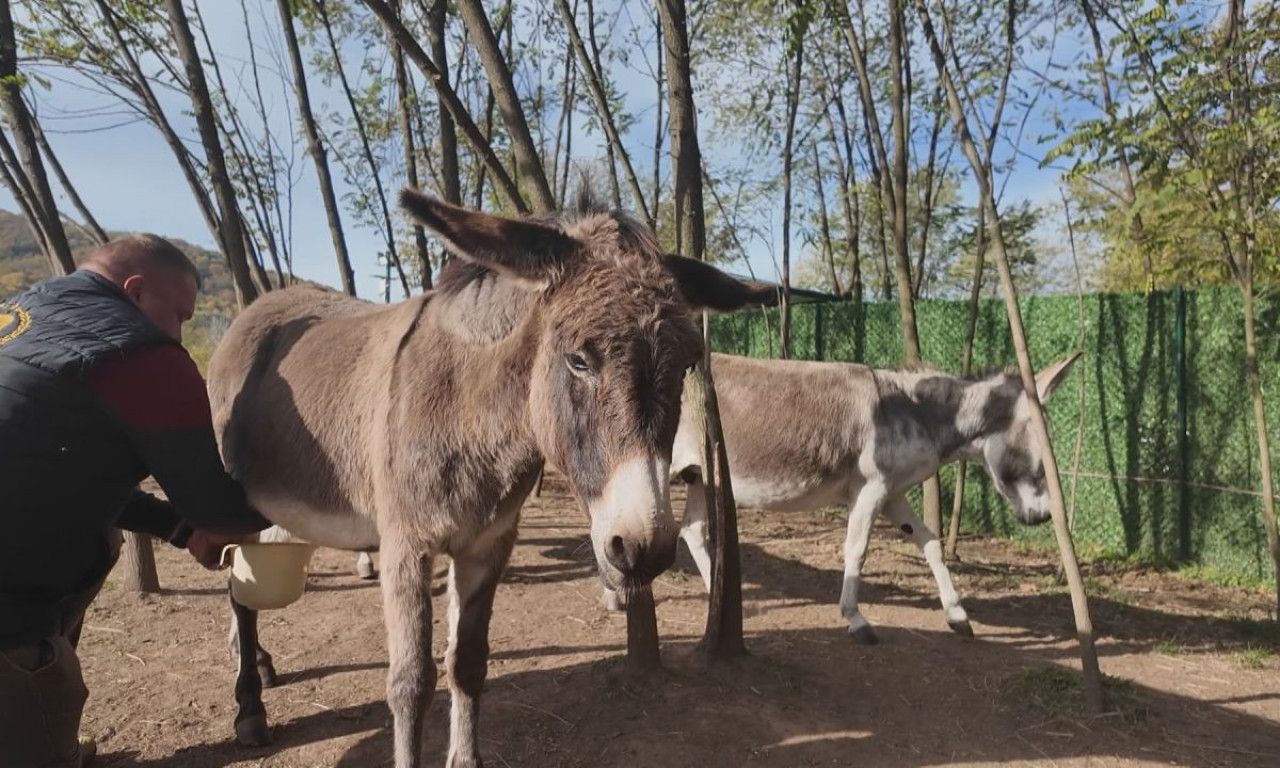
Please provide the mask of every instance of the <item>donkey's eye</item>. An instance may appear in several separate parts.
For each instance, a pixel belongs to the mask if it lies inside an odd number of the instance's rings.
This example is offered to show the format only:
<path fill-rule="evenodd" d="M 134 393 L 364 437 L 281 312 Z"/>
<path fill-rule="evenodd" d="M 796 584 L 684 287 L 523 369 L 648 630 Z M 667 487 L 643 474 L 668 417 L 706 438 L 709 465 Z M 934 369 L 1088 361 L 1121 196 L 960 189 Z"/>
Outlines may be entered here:
<path fill-rule="evenodd" d="M 590 366 L 584 356 L 577 352 L 567 354 L 565 359 L 568 366 L 575 374 L 586 374 L 591 372 Z"/>

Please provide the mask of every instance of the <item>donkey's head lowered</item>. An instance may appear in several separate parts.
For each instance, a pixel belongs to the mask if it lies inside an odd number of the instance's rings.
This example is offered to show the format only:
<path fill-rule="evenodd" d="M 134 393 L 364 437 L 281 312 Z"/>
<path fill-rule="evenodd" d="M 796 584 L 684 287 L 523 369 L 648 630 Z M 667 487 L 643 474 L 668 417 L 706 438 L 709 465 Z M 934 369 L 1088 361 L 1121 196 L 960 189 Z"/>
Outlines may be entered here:
<path fill-rule="evenodd" d="M 773 288 L 742 283 L 699 261 L 661 253 L 651 231 L 625 214 L 594 207 L 584 199 L 578 213 L 561 218 L 511 219 L 465 210 L 406 189 L 400 203 L 418 221 L 438 235 L 455 255 L 516 281 L 533 293 L 539 330 L 530 345 L 531 373 L 528 396 L 529 426 L 544 456 L 564 472 L 591 517 L 591 534 L 601 577 L 612 589 L 648 583 L 672 564 L 679 529 L 671 513 L 668 476 L 685 372 L 701 358 L 703 347 L 693 314 L 702 309 L 725 311 L 773 300 Z"/>
<path fill-rule="evenodd" d="M 1017 374 L 1003 373 L 991 379 L 993 389 L 983 409 L 982 418 L 995 428 L 988 432 L 979 444 L 982 460 L 1000 493 L 1012 504 L 1016 518 L 1024 524 L 1033 525 L 1043 523 L 1050 518 L 1050 499 L 1042 452 L 1032 431 L 1030 410 L 1031 404 Z M 1081 354 L 1077 353 L 1054 363 L 1037 374 L 1035 379 L 1039 400 L 1044 403 L 1065 377 Z"/>

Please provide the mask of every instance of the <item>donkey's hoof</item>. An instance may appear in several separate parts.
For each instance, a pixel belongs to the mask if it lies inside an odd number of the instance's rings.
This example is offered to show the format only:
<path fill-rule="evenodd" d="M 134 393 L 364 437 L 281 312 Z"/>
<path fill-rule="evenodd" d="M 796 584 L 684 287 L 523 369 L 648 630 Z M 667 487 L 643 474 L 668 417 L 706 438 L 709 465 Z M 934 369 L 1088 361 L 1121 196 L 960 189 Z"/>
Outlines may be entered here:
<path fill-rule="evenodd" d="M 367 580 L 376 580 L 378 577 L 378 573 L 372 562 L 364 562 L 362 561 L 357 564 L 357 574 L 360 579 Z"/>
<path fill-rule="evenodd" d="M 478 755 L 471 757 L 466 757 L 459 755 L 451 755 L 448 760 L 446 768 L 483 768 L 483 762 Z"/>
<path fill-rule="evenodd" d="M 602 603 L 605 610 L 615 612 L 626 611 L 626 603 L 622 596 L 616 591 L 605 592 L 602 598 Z"/>
<path fill-rule="evenodd" d="M 850 635 L 855 643 L 863 645 L 874 645 L 879 643 L 878 637 L 870 625 L 864 625 L 855 630 L 851 628 Z"/>
<path fill-rule="evenodd" d="M 259 665 L 257 669 L 264 689 L 274 688 L 280 685 L 279 677 L 273 666 L 269 664 Z"/>
<path fill-rule="evenodd" d="M 234 723 L 238 743 L 245 747 L 264 747 L 270 745 L 272 741 L 265 713 L 247 717 Z"/>
<path fill-rule="evenodd" d="M 948 624 L 952 631 L 964 637 L 971 638 L 975 636 L 973 629 L 969 621 L 966 619 L 958 621 L 948 621 Z"/>

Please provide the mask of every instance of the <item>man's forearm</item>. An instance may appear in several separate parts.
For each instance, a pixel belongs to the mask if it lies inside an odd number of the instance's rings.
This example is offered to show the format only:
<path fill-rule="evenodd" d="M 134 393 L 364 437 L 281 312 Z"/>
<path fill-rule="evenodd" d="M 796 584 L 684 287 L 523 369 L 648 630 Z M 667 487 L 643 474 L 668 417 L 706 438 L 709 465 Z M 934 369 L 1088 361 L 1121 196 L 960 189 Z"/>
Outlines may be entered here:
<path fill-rule="evenodd" d="M 135 491 L 118 518 L 116 525 L 123 530 L 147 534 L 168 542 L 179 548 L 185 547 L 192 530 L 179 516 L 169 503 L 139 489 Z"/>

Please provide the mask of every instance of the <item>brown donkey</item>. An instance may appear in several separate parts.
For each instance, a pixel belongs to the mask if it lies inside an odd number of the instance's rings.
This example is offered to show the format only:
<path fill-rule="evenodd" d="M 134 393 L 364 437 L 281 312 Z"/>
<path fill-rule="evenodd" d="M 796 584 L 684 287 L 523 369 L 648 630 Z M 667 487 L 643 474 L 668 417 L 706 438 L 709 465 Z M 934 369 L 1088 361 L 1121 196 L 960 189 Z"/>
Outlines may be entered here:
<path fill-rule="evenodd" d="M 210 393 L 227 466 L 244 483 L 252 503 L 276 525 L 263 538 L 293 538 L 354 552 L 379 549 L 389 656 L 387 698 L 393 721 L 396 768 L 420 766 L 424 717 L 437 679 L 431 652 L 431 558 L 443 553 L 451 557 L 447 672 L 452 701 L 449 766 L 481 766 L 477 728 L 479 700 L 487 670 L 488 630 L 494 592 L 516 540 L 518 514 L 544 458 L 562 470 L 591 520 L 591 537 L 602 582 L 623 590 L 646 584 L 672 564 L 679 529 L 669 505 L 669 464 L 679 417 L 684 373 L 703 353 L 692 313 L 704 309 L 723 311 L 772 300 L 773 289 L 742 283 L 702 263 L 661 253 L 650 231 L 630 217 L 596 207 L 584 196 L 575 212 L 548 219 L 510 219 L 469 211 L 405 190 L 400 205 L 464 261 L 449 267 L 436 290 L 396 305 L 376 305 L 324 290 L 302 286 L 265 295 L 234 321 L 209 365 Z M 240 651 L 236 728 L 241 743 L 261 744 L 269 741 L 258 668 L 270 674 L 270 658 L 257 647 L 255 613 L 235 605 Z"/>

